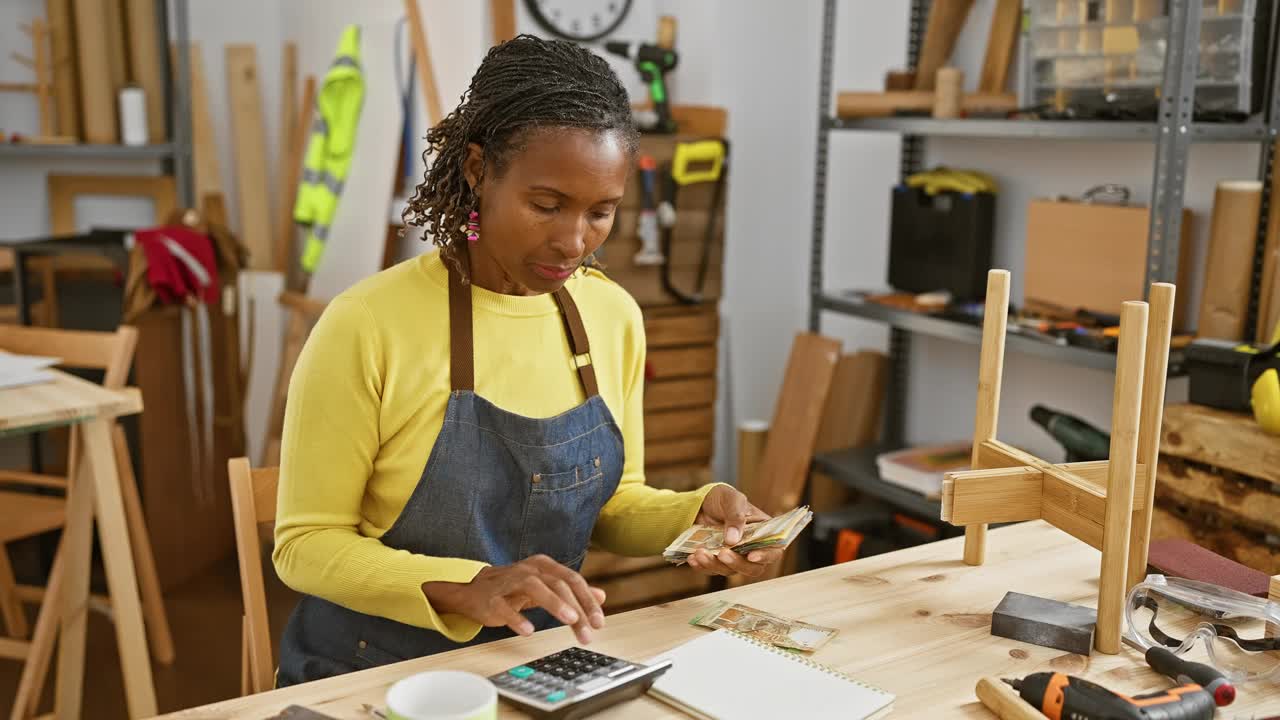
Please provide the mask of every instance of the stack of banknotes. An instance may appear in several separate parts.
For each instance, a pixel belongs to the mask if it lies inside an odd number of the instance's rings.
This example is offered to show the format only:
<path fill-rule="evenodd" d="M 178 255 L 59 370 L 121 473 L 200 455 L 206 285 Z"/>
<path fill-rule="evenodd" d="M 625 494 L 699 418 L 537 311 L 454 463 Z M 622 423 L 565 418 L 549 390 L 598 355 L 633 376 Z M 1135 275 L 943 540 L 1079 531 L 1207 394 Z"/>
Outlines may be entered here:
<path fill-rule="evenodd" d="M 812 513 L 807 506 L 801 506 L 781 515 L 760 522 L 747 524 L 739 542 L 729 548 L 744 556 L 753 550 L 774 547 L 786 548 L 809 523 L 812 518 Z M 725 546 L 723 528 L 694 524 L 667 547 L 663 555 L 668 561 L 677 565 L 686 563 L 689 556 L 699 549 L 704 549 L 714 553 Z"/>

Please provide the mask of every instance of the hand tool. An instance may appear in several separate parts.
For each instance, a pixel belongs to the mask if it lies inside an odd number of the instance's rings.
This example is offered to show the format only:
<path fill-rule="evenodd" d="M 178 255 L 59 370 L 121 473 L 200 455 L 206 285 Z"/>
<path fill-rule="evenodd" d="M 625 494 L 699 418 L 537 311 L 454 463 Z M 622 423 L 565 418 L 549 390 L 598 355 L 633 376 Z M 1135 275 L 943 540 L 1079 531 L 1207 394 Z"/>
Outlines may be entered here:
<path fill-rule="evenodd" d="M 678 142 L 669 169 L 665 174 L 665 192 L 657 212 L 658 223 L 661 228 L 662 253 L 665 257 L 662 280 L 665 290 L 684 304 L 698 304 L 704 301 L 703 292 L 710 265 L 711 250 L 715 239 L 717 220 L 724 197 L 724 178 L 728 152 L 727 140 L 717 138 L 693 142 Z M 677 288 L 673 283 L 672 250 L 676 220 L 676 196 L 678 188 L 701 182 L 714 182 L 713 196 L 707 219 L 696 282 L 696 289 L 690 293 Z"/>
<path fill-rule="evenodd" d="M 1152 647 L 1145 652 L 1145 659 L 1152 669 L 1168 677 L 1180 685 L 1197 684 L 1212 694 L 1215 704 L 1219 707 L 1230 705 L 1236 697 L 1236 689 L 1223 674 L 1211 666 L 1186 660 L 1177 656 L 1167 648 L 1159 647 Z"/>
<path fill-rule="evenodd" d="M 642 186 L 642 204 L 637 223 L 637 234 L 641 241 L 641 248 L 632 259 L 636 265 L 652 265 L 664 263 L 665 257 L 659 247 L 659 240 L 657 212 L 656 180 L 657 164 L 652 156 L 642 155 L 639 159 L 640 178 Z"/>
<path fill-rule="evenodd" d="M 678 53 L 673 49 L 666 49 L 654 44 L 622 41 L 610 41 L 605 43 L 605 49 L 614 54 L 632 61 L 648 88 L 650 97 L 656 112 L 656 120 L 652 123 L 641 123 L 637 116 L 637 123 L 642 131 L 661 133 L 675 133 L 676 127 L 670 111 L 665 75 L 674 69 L 678 62 Z"/>
<path fill-rule="evenodd" d="M 1216 710 L 1212 694 L 1196 684 L 1188 684 L 1175 688 L 1131 697 L 1115 693 L 1085 679 L 1054 672 L 1040 672 L 1023 678 L 1003 681 L 1018 691 L 1021 698 L 1035 707 L 1052 720 L 1067 718 L 1071 720 L 1211 720 Z"/>

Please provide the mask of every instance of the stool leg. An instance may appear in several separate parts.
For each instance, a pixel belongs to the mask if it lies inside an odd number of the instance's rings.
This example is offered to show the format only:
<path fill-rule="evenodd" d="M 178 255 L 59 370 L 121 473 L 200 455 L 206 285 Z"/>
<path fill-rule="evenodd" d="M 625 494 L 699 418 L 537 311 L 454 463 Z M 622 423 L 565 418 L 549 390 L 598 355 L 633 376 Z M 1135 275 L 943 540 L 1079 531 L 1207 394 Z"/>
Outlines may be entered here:
<path fill-rule="evenodd" d="M 35 716 L 51 662 L 58 626 L 58 619 L 65 577 L 66 566 L 62 543 L 60 545 L 51 568 L 49 580 L 37 619 L 28 656 L 24 665 L 11 713 L 11 720 L 23 720 Z"/>
<path fill-rule="evenodd" d="M 972 469 L 978 469 L 981 443 L 997 439 L 998 415 L 1009 298 L 1009 271 L 994 269 L 989 271 L 984 314 L 971 463 Z M 987 528 L 986 523 L 965 526 L 964 563 L 971 565 L 980 565 L 984 563 Z"/>
<path fill-rule="evenodd" d="M 0 612 L 9 635 L 16 639 L 25 639 L 30 631 L 21 602 L 18 597 L 16 584 L 6 547 L 0 543 Z"/>
<path fill-rule="evenodd" d="M 1151 287 L 1149 297 L 1150 306 L 1146 342 L 1146 351 L 1138 442 L 1138 462 L 1146 465 L 1147 475 L 1142 509 L 1134 512 L 1130 540 L 1126 592 L 1145 578 L 1148 562 L 1148 556 L 1156 483 L 1162 420 L 1175 299 L 1175 286 L 1167 283 L 1154 283 Z"/>
<path fill-rule="evenodd" d="M 1148 318 L 1148 305 L 1143 302 L 1127 302 L 1122 305 L 1120 335 L 1113 400 L 1112 431 L 1110 444 L 1104 528 L 1095 638 L 1095 647 L 1101 654 L 1119 654 L 1126 590 L 1130 535 L 1133 517 L 1133 502 Z"/>
<path fill-rule="evenodd" d="M 123 428 L 117 423 L 113 426 L 113 444 L 130 538 L 130 543 L 136 567 L 146 626 L 152 653 L 157 662 L 166 665 L 173 664 L 175 653 L 171 632 L 165 611 L 161 589 L 151 544 L 139 496 L 135 475 L 129 453 Z"/>

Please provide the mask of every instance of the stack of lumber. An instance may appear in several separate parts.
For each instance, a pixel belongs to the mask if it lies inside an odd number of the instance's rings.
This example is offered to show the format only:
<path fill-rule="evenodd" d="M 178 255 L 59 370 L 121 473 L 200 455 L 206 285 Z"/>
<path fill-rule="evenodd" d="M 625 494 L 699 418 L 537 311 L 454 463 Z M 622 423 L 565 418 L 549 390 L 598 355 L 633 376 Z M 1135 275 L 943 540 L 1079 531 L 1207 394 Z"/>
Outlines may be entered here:
<path fill-rule="evenodd" d="M 1267 435 L 1249 415 L 1231 413 L 1191 404 L 1166 405 L 1163 423 L 1152 533 L 1152 539 L 1177 538 L 1188 540 L 1268 575 L 1280 575 L 1280 544 L 1273 539 L 1280 535 L 1280 437 Z"/>

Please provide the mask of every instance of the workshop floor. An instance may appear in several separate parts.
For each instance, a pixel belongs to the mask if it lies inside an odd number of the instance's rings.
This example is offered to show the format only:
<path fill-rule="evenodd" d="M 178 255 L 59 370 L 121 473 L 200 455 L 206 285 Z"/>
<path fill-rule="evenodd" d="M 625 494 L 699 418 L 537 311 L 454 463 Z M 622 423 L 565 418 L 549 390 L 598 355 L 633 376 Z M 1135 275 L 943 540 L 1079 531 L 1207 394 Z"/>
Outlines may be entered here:
<path fill-rule="evenodd" d="M 239 695 L 241 605 L 238 572 L 233 558 L 205 575 L 195 578 L 166 594 L 166 608 L 174 637 L 177 660 L 169 667 L 152 664 L 160 712 L 169 712 L 233 697 Z M 85 683 L 84 716 L 100 720 L 126 720 L 127 715 L 113 625 L 99 613 L 90 613 Z M 267 591 L 273 631 L 282 628 L 298 597 L 269 573 Z M 8 717 L 19 680 L 21 664 L 0 658 L 0 717 Z M 52 712 L 53 682 L 52 675 L 46 684 L 41 712 Z M 30 608 L 31 619 L 34 624 L 34 608 Z"/>

